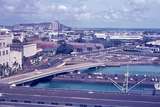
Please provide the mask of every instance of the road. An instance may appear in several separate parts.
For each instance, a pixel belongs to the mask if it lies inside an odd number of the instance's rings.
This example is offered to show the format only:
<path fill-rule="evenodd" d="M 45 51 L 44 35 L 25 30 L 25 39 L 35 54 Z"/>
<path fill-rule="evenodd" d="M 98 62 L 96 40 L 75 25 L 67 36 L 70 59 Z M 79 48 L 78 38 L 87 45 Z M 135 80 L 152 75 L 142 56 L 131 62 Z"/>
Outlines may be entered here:
<path fill-rule="evenodd" d="M 103 107 L 113 106 L 132 107 L 160 107 L 160 100 L 159 102 L 160 96 L 151 96 L 135 94 L 131 94 L 113 93 L 105 93 L 99 92 L 85 91 L 81 91 L 61 90 L 55 90 L 41 89 L 37 89 L 29 87 L 10 87 L 1 85 L 0 94 L 1 92 L 0 100 L 0 104 L 10 103 L 23 104 L 29 104 L 34 105 L 32 104 L 46 105 L 46 107 L 49 107 L 49 105 L 57 105 L 61 106 L 62 105 L 64 106 L 69 105 L 75 107 L 76 105 L 76 107 L 81 105 L 81 107 L 94 107 L 92 106 Z"/>
<path fill-rule="evenodd" d="M 67 106 L 66 106 L 62 105 L 64 106 L 60 105 L 49 105 L 45 104 L 47 105 L 33 104 L 28 104 L 17 102 L 16 103 L 12 102 L 1 102 L 0 105 L 0 107 L 69 107 Z"/>
<path fill-rule="evenodd" d="M 57 74 L 66 72 L 70 72 L 81 69 L 86 69 L 91 67 L 100 66 L 104 64 L 102 63 L 95 63 L 87 62 L 89 63 L 84 63 L 72 65 L 63 66 L 59 67 L 52 67 L 47 69 L 39 70 L 23 74 L 21 74 L 13 76 L 6 78 L 0 80 L 0 83 L 7 84 L 22 84 L 26 82 L 29 82 L 34 80 L 39 79 L 50 76 Z"/>

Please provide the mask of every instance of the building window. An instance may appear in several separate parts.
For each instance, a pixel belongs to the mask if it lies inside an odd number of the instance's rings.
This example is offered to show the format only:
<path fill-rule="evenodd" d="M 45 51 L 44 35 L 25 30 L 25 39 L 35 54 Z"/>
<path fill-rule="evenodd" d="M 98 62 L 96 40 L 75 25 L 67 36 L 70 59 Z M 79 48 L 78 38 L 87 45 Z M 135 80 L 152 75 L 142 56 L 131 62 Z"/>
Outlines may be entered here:
<path fill-rule="evenodd" d="M 4 48 L 5 46 L 5 41 L 3 44 Z"/>
<path fill-rule="evenodd" d="M 40 102 L 36 102 L 39 104 L 46 104 L 44 102 L 38 101 Z"/>
<path fill-rule="evenodd" d="M 4 99 L 0 99 L 0 101 L 7 101 Z"/>
<path fill-rule="evenodd" d="M 18 100 L 11 100 L 11 102 L 18 102 Z"/>
<path fill-rule="evenodd" d="M 96 105 L 93 107 L 103 107 L 100 105 Z"/>
<path fill-rule="evenodd" d="M 0 43 L 0 47 L 2 47 L 2 43 Z"/>
<path fill-rule="evenodd" d="M 96 49 L 99 50 L 102 48 L 100 46 L 96 46 Z"/>
<path fill-rule="evenodd" d="M 92 51 L 93 49 L 91 47 L 87 47 L 87 51 Z"/>
<path fill-rule="evenodd" d="M 3 55 L 5 55 L 5 51 L 3 51 Z"/>
<path fill-rule="evenodd" d="M 8 55 L 8 50 L 6 50 L 6 54 Z"/>
<path fill-rule="evenodd" d="M 67 106 L 72 106 L 74 104 L 66 103 L 68 104 L 64 104 Z"/>
<path fill-rule="evenodd" d="M 83 49 L 81 48 L 77 48 L 77 52 L 83 52 Z"/>
<path fill-rule="evenodd" d="M 80 104 L 80 107 L 86 107 L 88 106 L 84 104 Z"/>
<path fill-rule="evenodd" d="M 31 103 L 31 101 L 24 101 L 24 103 Z"/>
<path fill-rule="evenodd" d="M 1 55 L 1 50 L 0 52 L 0 57 Z"/>
<path fill-rule="evenodd" d="M 58 103 L 54 102 L 50 103 L 53 105 L 58 105 Z"/>

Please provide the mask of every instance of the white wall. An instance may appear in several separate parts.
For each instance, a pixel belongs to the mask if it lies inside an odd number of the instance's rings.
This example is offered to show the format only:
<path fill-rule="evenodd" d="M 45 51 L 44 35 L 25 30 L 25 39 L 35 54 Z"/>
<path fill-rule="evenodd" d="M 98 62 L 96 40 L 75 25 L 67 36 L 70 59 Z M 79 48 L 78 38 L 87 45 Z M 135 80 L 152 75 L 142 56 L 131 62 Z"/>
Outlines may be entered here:
<path fill-rule="evenodd" d="M 37 52 L 37 45 L 35 44 L 26 44 L 28 45 L 24 45 L 23 48 L 23 56 L 28 57 L 30 57 L 36 54 Z"/>
<path fill-rule="evenodd" d="M 13 37 L 12 39 L 12 34 L 3 34 L 5 35 L 0 35 L 0 64 L 7 64 L 7 62 L 10 66 L 11 65 L 10 62 L 10 47 L 9 47 L 12 42 Z"/>
<path fill-rule="evenodd" d="M 12 66 L 15 62 L 18 63 L 22 68 L 22 52 L 18 51 L 11 51 L 10 56 L 10 62 Z"/>
<path fill-rule="evenodd" d="M 10 58 L 9 60 L 10 56 L 10 48 L 9 47 L 7 48 L 0 48 L 0 64 L 7 64 L 7 62 L 10 66 Z M 8 51 L 8 53 L 5 52 Z M 4 53 L 4 54 L 3 55 L 3 53 Z"/>

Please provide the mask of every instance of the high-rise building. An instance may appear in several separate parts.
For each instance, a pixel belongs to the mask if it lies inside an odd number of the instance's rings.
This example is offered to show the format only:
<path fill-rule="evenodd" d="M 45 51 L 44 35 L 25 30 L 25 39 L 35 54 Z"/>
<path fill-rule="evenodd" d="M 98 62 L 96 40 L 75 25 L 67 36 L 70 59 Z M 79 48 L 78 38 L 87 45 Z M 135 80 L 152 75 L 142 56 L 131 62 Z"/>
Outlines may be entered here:
<path fill-rule="evenodd" d="M 53 31 L 58 32 L 59 32 L 60 28 L 60 23 L 58 21 L 54 21 L 52 24 Z"/>

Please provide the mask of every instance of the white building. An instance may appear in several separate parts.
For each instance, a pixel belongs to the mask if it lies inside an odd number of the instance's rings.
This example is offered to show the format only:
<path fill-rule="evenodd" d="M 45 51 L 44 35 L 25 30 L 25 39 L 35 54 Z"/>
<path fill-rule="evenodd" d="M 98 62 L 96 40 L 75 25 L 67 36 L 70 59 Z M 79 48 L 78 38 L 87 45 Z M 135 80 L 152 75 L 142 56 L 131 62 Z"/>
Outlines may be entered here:
<path fill-rule="evenodd" d="M 70 35 L 67 35 L 67 39 L 70 41 L 73 41 L 79 39 L 81 37 L 80 34 L 74 34 Z"/>
<path fill-rule="evenodd" d="M 8 66 L 13 67 L 15 63 L 19 66 L 22 67 L 22 57 L 21 52 L 15 51 L 11 51 L 10 46 L 12 43 L 13 38 L 13 34 L 12 33 L 11 34 L 9 30 L 5 29 L 0 29 L 0 64 L 5 65 L 10 65 Z"/>
<path fill-rule="evenodd" d="M 5 29 L 0 29 L 0 64 L 4 65 L 9 64 L 7 65 L 11 65 L 10 60 L 10 44 L 12 43 L 12 39 L 13 37 L 11 33 L 9 33 L 9 30 Z"/>
<path fill-rule="evenodd" d="M 143 36 L 139 35 L 116 35 L 108 37 L 111 39 L 109 40 L 142 40 L 143 38 Z"/>
<path fill-rule="evenodd" d="M 93 36 L 89 35 L 86 35 L 81 38 L 87 41 L 89 41 L 93 40 Z"/>
<path fill-rule="evenodd" d="M 54 21 L 52 24 L 52 27 L 53 31 L 59 32 L 57 31 L 59 31 L 60 25 L 58 21 Z"/>
<path fill-rule="evenodd" d="M 147 45 L 160 46 L 160 40 L 156 40 L 156 41 L 147 42 Z"/>
<path fill-rule="evenodd" d="M 105 39 L 109 36 L 104 33 L 95 33 L 96 38 L 97 38 Z"/>
<path fill-rule="evenodd" d="M 39 53 L 39 50 L 37 48 L 37 44 L 32 43 L 28 43 L 22 44 L 24 43 L 17 43 L 19 44 L 15 43 L 17 44 L 12 44 L 11 47 L 12 50 L 21 52 L 22 57 L 29 57 L 33 56 L 37 54 L 38 51 Z"/>
<path fill-rule="evenodd" d="M 36 55 L 37 51 L 38 51 L 37 48 L 37 44 L 25 44 L 27 45 L 23 45 L 23 56 L 28 57 L 30 57 Z"/>

